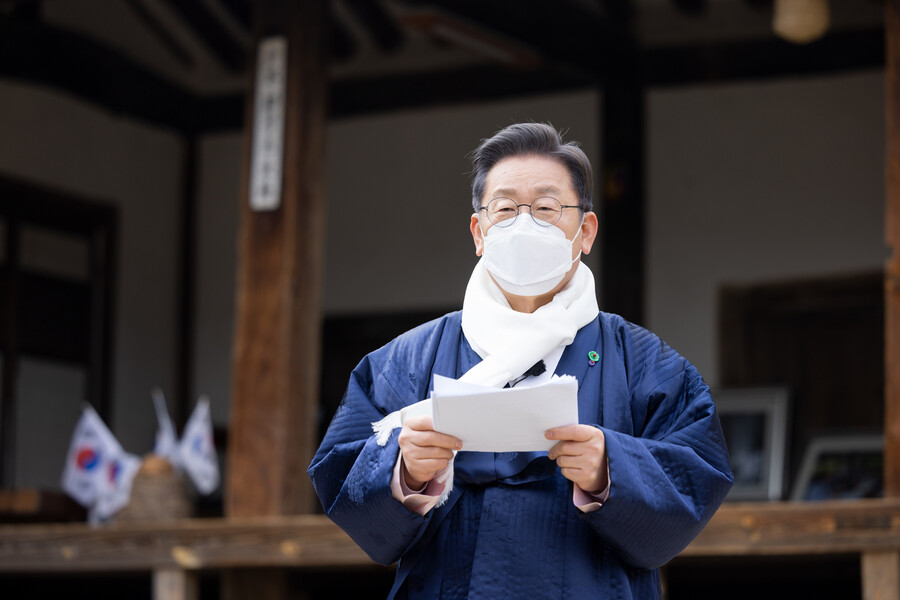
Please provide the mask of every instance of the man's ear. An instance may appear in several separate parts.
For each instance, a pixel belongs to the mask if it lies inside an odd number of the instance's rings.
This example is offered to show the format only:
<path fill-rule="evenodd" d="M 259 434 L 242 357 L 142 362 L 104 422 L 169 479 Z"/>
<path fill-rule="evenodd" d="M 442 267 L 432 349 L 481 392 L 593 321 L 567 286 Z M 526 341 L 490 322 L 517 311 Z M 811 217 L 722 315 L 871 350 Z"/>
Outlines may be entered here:
<path fill-rule="evenodd" d="M 476 251 L 476 256 L 480 256 L 483 254 L 484 244 L 484 237 L 481 228 L 480 220 L 478 214 L 472 214 L 470 222 L 470 231 L 472 235 Z"/>
<path fill-rule="evenodd" d="M 581 244 L 581 250 L 583 254 L 588 255 L 590 252 L 597 235 L 599 227 L 598 218 L 594 212 L 586 212 L 581 228 L 582 239 Z"/>

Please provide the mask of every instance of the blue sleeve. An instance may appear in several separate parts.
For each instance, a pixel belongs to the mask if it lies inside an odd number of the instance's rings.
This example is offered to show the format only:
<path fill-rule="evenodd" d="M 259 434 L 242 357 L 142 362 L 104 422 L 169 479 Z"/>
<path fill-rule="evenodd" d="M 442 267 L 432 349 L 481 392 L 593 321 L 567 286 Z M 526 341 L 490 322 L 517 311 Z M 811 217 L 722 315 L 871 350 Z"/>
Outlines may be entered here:
<path fill-rule="evenodd" d="M 346 393 L 308 470 L 314 488 L 327 515 L 339 526 L 376 562 L 387 565 L 395 562 L 417 538 L 427 525 L 429 517 L 422 517 L 408 510 L 390 494 L 390 481 L 398 453 L 397 430 L 383 448 L 375 442 L 371 424 L 379 420 L 400 401 L 397 395 L 374 356 L 379 356 L 380 351 L 365 358 L 353 372 Z M 375 402 L 375 396 L 380 396 L 380 407 Z"/>
<path fill-rule="evenodd" d="M 723 436 L 709 388 L 694 367 L 653 336 L 650 353 L 639 352 L 641 365 L 630 365 L 628 393 L 630 417 L 633 434 L 603 426 L 610 471 L 610 494 L 601 509 L 583 516 L 608 546 L 612 547 L 630 565 L 645 569 L 657 568 L 678 554 L 700 532 L 724 499 L 733 481 Z"/>

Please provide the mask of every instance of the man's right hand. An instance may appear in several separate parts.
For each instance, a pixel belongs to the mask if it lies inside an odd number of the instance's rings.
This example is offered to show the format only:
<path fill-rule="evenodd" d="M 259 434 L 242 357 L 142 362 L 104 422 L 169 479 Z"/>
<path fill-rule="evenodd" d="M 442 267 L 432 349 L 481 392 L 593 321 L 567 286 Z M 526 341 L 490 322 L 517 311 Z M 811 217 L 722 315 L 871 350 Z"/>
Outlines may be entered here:
<path fill-rule="evenodd" d="M 453 457 L 453 451 L 462 449 L 462 443 L 458 438 L 434 431 L 432 418 L 428 416 L 419 416 L 408 419 L 404 424 L 399 437 L 399 445 L 402 453 L 403 467 L 401 474 L 404 478 L 407 486 L 412 489 L 417 489 L 433 479 L 435 475 L 445 469 Z"/>

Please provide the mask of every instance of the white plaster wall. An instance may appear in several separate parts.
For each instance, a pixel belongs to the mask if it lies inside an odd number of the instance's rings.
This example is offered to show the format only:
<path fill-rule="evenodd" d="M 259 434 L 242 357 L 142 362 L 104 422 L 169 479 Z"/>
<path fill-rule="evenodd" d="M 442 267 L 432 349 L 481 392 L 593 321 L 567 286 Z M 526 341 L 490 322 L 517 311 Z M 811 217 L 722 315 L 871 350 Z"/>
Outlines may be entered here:
<path fill-rule="evenodd" d="M 173 351 L 176 347 L 176 298 L 179 203 L 183 142 L 177 135 L 115 116 L 64 94 L 29 85 L 0 81 L 0 173 L 115 205 L 120 210 L 113 368 L 113 422 L 108 424 L 127 450 L 141 455 L 151 449 L 155 420 L 149 393 L 154 384 L 172 390 L 175 384 Z M 43 393 L 57 410 L 65 411 L 65 418 L 53 418 L 54 429 L 40 434 L 68 439 L 79 413 L 83 386 L 62 386 L 72 390 L 63 409 L 60 403 L 61 382 L 79 379 L 65 368 L 37 363 L 20 375 L 34 386 L 22 400 L 38 403 Z M 23 409 L 22 415 L 34 415 L 31 405 Z M 22 478 L 29 465 L 19 465 L 18 470 Z M 61 473 L 64 455 L 57 458 Z M 41 483 L 49 487 L 56 484 L 57 480 Z"/>
<path fill-rule="evenodd" d="M 194 345 L 193 398 L 205 393 L 209 397 L 212 419 L 216 424 L 227 425 L 230 402 L 232 348 L 235 303 L 242 150 L 242 133 L 206 135 L 198 144 L 196 266 Z"/>
<path fill-rule="evenodd" d="M 325 276 L 323 307 L 326 314 L 386 312 L 408 309 L 451 309 L 461 306 L 465 286 L 476 259 L 468 226 L 471 209 L 467 154 L 484 138 L 512 122 L 527 120 L 548 121 L 568 131 L 567 138 L 580 141 L 595 167 L 599 166 L 600 97 L 597 91 L 583 91 L 477 105 L 421 110 L 338 120 L 328 130 L 326 195 L 328 199 Z M 233 327 L 237 217 L 242 143 L 240 133 L 205 137 L 202 143 L 198 198 L 198 279 L 194 393 L 210 393 L 213 419 L 226 424 L 230 394 L 231 342 Z M 584 260 L 597 272 L 600 252 L 594 252 Z"/>
<path fill-rule="evenodd" d="M 86 370 L 72 366 L 42 360 L 24 359 L 19 364 L 16 422 L 16 451 L 14 467 L 16 485 L 20 487 L 57 488 L 62 471 L 72 432 L 79 413 L 80 399 L 74 396 L 82 391 L 86 383 Z M 134 451 L 132 447 L 126 446 L 129 451 Z"/>
<path fill-rule="evenodd" d="M 472 213 L 468 153 L 497 130 L 518 120 L 548 121 L 568 131 L 566 139 L 579 140 L 594 165 L 599 166 L 599 93 L 588 91 L 472 106 L 426 110 L 338 121 L 329 128 L 328 169 L 328 230 L 325 278 L 325 310 L 329 313 L 354 313 L 442 307 L 459 308 L 476 257 L 468 225 Z M 599 254 L 594 253 L 586 261 L 591 267 Z"/>
<path fill-rule="evenodd" d="M 722 284 L 754 282 L 880 269 L 886 256 L 883 238 L 884 184 L 884 83 L 881 71 L 818 78 L 651 91 L 647 104 L 647 223 L 646 306 L 647 324 L 696 365 L 711 384 L 717 384 L 716 327 L 717 291 Z"/>

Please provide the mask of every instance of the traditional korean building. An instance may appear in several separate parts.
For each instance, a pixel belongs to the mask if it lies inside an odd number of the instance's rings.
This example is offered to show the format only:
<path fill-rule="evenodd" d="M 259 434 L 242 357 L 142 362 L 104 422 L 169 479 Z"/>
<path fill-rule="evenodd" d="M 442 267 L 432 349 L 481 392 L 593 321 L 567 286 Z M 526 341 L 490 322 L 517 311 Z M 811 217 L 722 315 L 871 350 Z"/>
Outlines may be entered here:
<path fill-rule="evenodd" d="M 582 144 L 594 166 L 600 249 L 584 259 L 596 276 L 601 307 L 651 328 L 696 365 L 719 394 L 735 463 L 746 458 L 746 477 L 697 541 L 664 569 L 668 598 L 897 598 L 900 593 L 900 342 L 896 247 L 900 217 L 900 70 L 900 4 L 894 0 L 371 0 L 0 0 L 0 590 L 3 597 L 178 598 L 383 598 L 393 570 L 376 566 L 321 514 L 305 471 L 355 364 L 367 353 L 414 325 L 459 307 L 475 258 L 467 228 L 470 210 L 467 154 L 484 138 L 513 121 L 548 121 Z M 84 402 L 93 406 L 128 453 L 149 454 L 158 428 L 150 391 L 160 387 L 179 431 L 201 395 L 208 395 L 223 480 L 209 497 L 187 491 L 188 520 L 146 501 L 140 512 L 94 528 L 59 485 L 69 441 Z M 854 493 L 811 487 L 814 470 L 830 459 L 872 485 Z"/>

